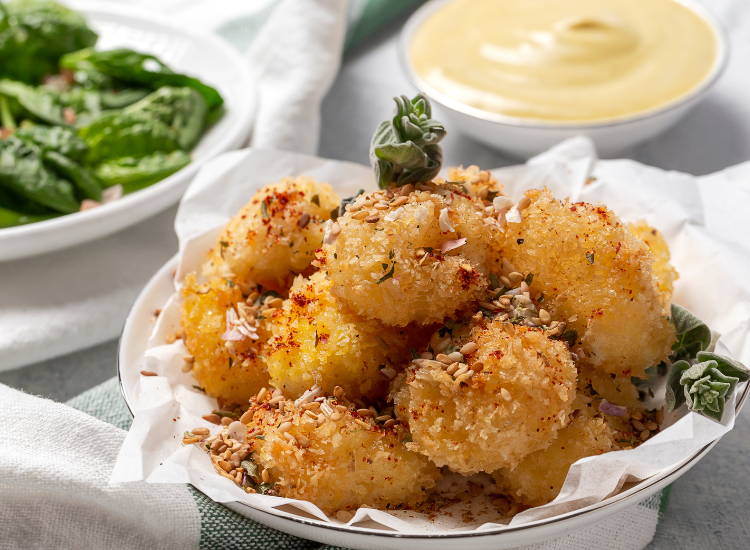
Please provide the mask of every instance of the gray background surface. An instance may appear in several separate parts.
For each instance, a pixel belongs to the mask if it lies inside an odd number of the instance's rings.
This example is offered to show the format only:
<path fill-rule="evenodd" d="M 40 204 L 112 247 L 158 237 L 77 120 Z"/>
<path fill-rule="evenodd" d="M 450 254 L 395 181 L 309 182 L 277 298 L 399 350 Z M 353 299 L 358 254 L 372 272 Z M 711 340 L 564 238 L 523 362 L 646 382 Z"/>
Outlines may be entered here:
<path fill-rule="evenodd" d="M 750 549 L 750 524 L 747 520 L 750 506 L 750 406 L 738 417 L 736 427 L 692 470 L 674 483 L 669 508 L 649 550 L 704 549 Z M 320 156 L 368 164 L 369 141 L 375 126 L 391 112 L 393 95 L 414 93 L 414 89 L 406 80 L 398 65 L 397 40 L 401 19 L 347 55 L 339 75 L 323 105 Z M 737 104 L 734 93 L 726 91 L 746 84 L 749 43 L 736 43 L 734 57 L 726 74 L 713 93 L 672 130 L 626 155 L 644 163 L 699 175 L 713 172 L 750 159 L 750 123 L 750 102 Z M 64 401 L 110 378 L 115 374 L 117 342 L 112 341 L 62 357 L 0 374 L 0 383 L 59 401 Z M 453 132 L 444 141 L 446 165 L 475 164 L 485 168 L 500 167 L 518 162 Z M 176 239 L 164 238 L 163 258 L 152 258 L 154 271 L 177 251 Z M 750 17 L 750 9 L 723 14 L 731 33 L 733 23 Z"/>

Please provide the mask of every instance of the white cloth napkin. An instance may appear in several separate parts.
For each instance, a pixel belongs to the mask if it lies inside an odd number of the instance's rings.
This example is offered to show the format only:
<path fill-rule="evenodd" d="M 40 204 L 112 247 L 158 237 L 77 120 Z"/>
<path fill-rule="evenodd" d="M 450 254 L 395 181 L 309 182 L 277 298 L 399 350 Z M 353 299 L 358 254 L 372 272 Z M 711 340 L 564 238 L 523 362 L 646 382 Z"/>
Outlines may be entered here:
<path fill-rule="evenodd" d="M 153 548 L 183 550 L 198 547 L 201 523 L 199 511 L 186 485 L 172 484 L 155 487 L 145 483 L 107 484 L 108 479 L 125 435 L 124 431 L 65 405 L 29 396 L 0 385 L 0 442 L 0 548 L 135 549 Z"/>
<path fill-rule="evenodd" d="M 0 264 L 0 372 L 92 346 L 117 337 L 127 314 L 139 291 L 157 269 L 177 251 L 177 242 L 172 226 L 175 210 L 171 209 L 161 215 L 110 237 L 44 256 Z M 257 15 L 249 20 L 262 25 L 245 57 L 257 83 L 259 100 L 252 140 L 253 146 L 313 153 L 317 150 L 320 121 L 320 103 L 338 70 L 347 23 L 347 0 L 295 0 L 246 2 L 230 1 L 217 3 L 206 0 L 171 0 L 161 3 L 139 1 L 128 2 L 162 10 L 179 19 L 182 13 L 186 25 L 195 25 L 204 19 L 203 31 L 226 26 L 233 17 Z M 246 41 L 254 29 L 245 29 L 239 41 Z"/>

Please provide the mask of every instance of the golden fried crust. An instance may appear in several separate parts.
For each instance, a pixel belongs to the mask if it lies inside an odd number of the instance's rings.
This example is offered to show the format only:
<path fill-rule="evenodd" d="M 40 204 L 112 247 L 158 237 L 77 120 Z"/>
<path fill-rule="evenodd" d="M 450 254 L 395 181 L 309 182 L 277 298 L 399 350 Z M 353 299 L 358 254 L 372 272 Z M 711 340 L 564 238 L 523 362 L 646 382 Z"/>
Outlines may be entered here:
<path fill-rule="evenodd" d="M 575 394 L 576 370 L 565 344 L 548 339 L 540 330 L 517 327 L 512 336 L 505 332 L 500 322 L 494 322 L 486 326 L 475 327 L 468 338 L 458 338 L 456 345 L 460 347 L 469 342 L 476 342 L 477 350 L 463 356 L 466 365 L 483 364 L 478 372 L 462 383 L 434 361 L 422 361 L 420 367 L 410 367 L 406 374 L 397 378 L 392 388 L 396 414 L 404 421 L 408 421 L 413 440 L 412 448 L 424 454 L 440 466 L 446 465 L 456 472 L 470 474 L 482 471 L 491 472 L 502 467 L 513 467 L 526 455 L 547 446 L 567 423 Z"/>
<path fill-rule="evenodd" d="M 534 286 L 544 292 L 546 306 L 554 318 L 568 319 L 568 327 L 576 330 L 585 353 L 581 359 L 595 368 L 622 376 L 645 377 L 644 369 L 665 360 L 675 339 L 674 328 L 669 321 L 670 295 L 660 291 L 653 273 L 654 258 L 645 243 L 633 236 L 614 214 L 603 205 L 564 202 L 554 199 L 549 190 L 526 192 L 533 204 L 522 212 L 523 221 L 519 223 L 508 222 L 502 253 L 517 269 L 534 274 Z"/>
<path fill-rule="evenodd" d="M 341 232 L 332 244 L 323 246 L 318 256 L 320 266 L 333 283 L 331 292 L 342 303 L 361 316 L 378 320 L 387 325 L 403 327 L 412 322 L 426 325 L 440 322 L 476 301 L 481 290 L 486 285 L 488 273 L 488 244 L 500 234 L 498 228 L 484 223 L 484 203 L 481 198 L 471 195 L 460 185 L 446 186 L 430 182 L 430 191 L 415 191 L 403 197 L 383 192 L 359 198 L 337 222 Z M 466 242 L 454 249 L 441 251 L 441 246 L 447 242 L 466 238 Z"/>
<path fill-rule="evenodd" d="M 409 334 L 397 328 L 385 327 L 376 320 L 363 319 L 342 309 L 330 293 L 331 284 L 320 271 L 308 279 L 297 277 L 283 308 L 274 314 L 274 338 L 269 342 L 268 369 L 272 377 L 271 384 L 295 399 L 316 383 L 327 393 L 331 394 L 336 386 L 341 386 L 352 399 L 366 397 L 373 400 L 386 394 L 389 380 L 396 374 L 393 365 L 399 365 L 408 351 Z"/>
<path fill-rule="evenodd" d="M 262 361 L 258 356 L 263 353 L 263 342 L 271 335 L 263 324 L 258 331 L 260 339 L 256 341 L 248 339 L 235 343 L 236 351 L 230 363 L 230 355 L 221 337 L 226 331 L 226 312 L 244 299 L 237 285 L 229 286 L 225 279 L 214 277 L 205 285 L 198 285 L 194 274 L 189 274 L 183 281 L 182 293 L 183 299 L 181 325 L 185 335 L 185 344 L 190 354 L 195 358 L 192 375 L 205 392 L 223 402 L 245 402 L 262 387 L 268 384 L 269 376 Z"/>
<path fill-rule="evenodd" d="M 263 431 L 264 440 L 254 440 L 254 459 L 261 466 L 269 470 L 270 476 L 275 483 L 275 492 L 281 496 L 312 502 L 328 515 L 340 510 L 355 510 L 361 506 L 383 509 L 406 505 L 413 506 L 425 500 L 427 493 L 441 477 L 439 469 L 423 456 L 407 449 L 402 440 L 406 432 L 400 422 L 388 429 L 364 421 L 357 413 L 350 410 L 333 418 L 324 416 L 320 425 L 314 414 L 307 414 L 288 403 L 283 414 L 265 405 L 256 407 L 250 426 L 251 431 L 257 428 Z M 289 419 L 291 426 L 285 433 L 279 430 L 281 416 Z M 328 401 L 334 407 L 336 401 Z"/>
<path fill-rule="evenodd" d="M 492 474 L 499 489 L 506 492 L 520 503 L 533 506 L 539 506 L 550 502 L 556 498 L 562 488 L 570 466 L 581 458 L 602 454 L 614 449 L 614 435 L 604 419 L 582 415 L 575 419 L 566 427 L 559 431 L 557 439 L 545 449 L 536 451 L 522 459 L 514 469 L 503 468 Z"/>
<path fill-rule="evenodd" d="M 628 228 L 631 233 L 646 243 L 655 258 L 653 268 L 653 272 L 659 283 L 659 290 L 668 293 L 671 297 L 674 287 L 674 281 L 678 279 L 679 275 L 675 269 L 670 263 L 670 253 L 668 245 L 662 234 L 656 229 L 649 226 L 644 219 L 632 224 L 628 224 Z"/>
<path fill-rule="evenodd" d="M 325 222 L 330 218 L 330 213 L 339 203 L 339 199 L 328 183 L 318 183 L 310 177 L 301 176 L 294 179 L 286 178 L 277 183 L 270 184 L 260 189 L 252 199 L 230 222 L 221 234 L 209 258 L 217 269 L 217 274 L 224 274 L 221 270 L 222 259 L 227 264 L 224 268 L 241 282 L 253 281 L 267 288 L 282 292 L 287 290 L 295 276 L 308 268 L 314 258 L 314 252 L 322 242 Z"/>

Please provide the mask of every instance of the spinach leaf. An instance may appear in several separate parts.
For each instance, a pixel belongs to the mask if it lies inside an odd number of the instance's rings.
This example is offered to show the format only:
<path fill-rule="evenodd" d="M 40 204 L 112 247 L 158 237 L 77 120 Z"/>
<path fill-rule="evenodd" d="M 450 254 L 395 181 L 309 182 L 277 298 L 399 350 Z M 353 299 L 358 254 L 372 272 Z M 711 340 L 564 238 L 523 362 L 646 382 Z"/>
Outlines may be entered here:
<path fill-rule="evenodd" d="M 75 161 L 81 162 L 88 148 L 85 142 L 72 129 L 58 126 L 51 126 L 33 125 L 20 128 L 14 134 L 17 138 L 27 143 L 35 144 L 41 152 L 54 151 Z"/>
<path fill-rule="evenodd" d="M 81 15 L 55 2 L 47 0 L 15 0 L 8 3 L 0 14 L 0 75 L 30 84 L 38 84 L 45 75 L 56 73 L 58 61 L 64 54 L 93 46 L 97 40 L 97 34 L 90 29 Z"/>
<path fill-rule="evenodd" d="M 163 86 L 186 87 L 193 88 L 202 95 L 208 107 L 212 109 L 223 103 L 223 99 L 216 89 L 204 84 L 198 79 L 174 72 L 153 55 L 145 54 L 124 48 L 106 51 L 97 51 L 90 48 L 64 57 L 60 60 L 60 66 L 74 72 L 81 71 L 91 73 L 92 69 L 126 84 L 147 87 L 155 90 Z"/>
<path fill-rule="evenodd" d="M 20 140 L 13 135 L 0 141 L 0 185 L 7 188 L 21 196 L 63 213 L 70 213 L 78 211 L 79 205 L 74 196 L 73 187 L 70 183 L 59 178 L 44 166 L 41 156 L 37 148 Z"/>
<path fill-rule="evenodd" d="M 191 159 L 188 153 L 179 150 L 169 153 L 158 152 L 141 158 L 125 157 L 105 162 L 96 167 L 94 176 L 106 187 L 122 184 L 125 194 L 141 189 L 165 178 L 186 166 L 190 163 Z"/>
<path fill-rule="evenodd" d="M 59 93 L 42 87 L 35 87 L 16 81 L 4 79 L 0 82 L 0 96 L 7 98 L 12 113 L 16 119 L 26 118 L 52 125 L 66 126 L 67 124 L 63 116 Z"/>
<path fill-rule="evenodd" d="M 4 228 L 28 224 L 51 219 L 60 215 L 59 213 L 37 215 L 21 213 L 6 208 L 0 207 L 0 228 Z"/>
<path fill-rule="evenodd" d="M 207 106 L 202 96 L 196 91 L 190 88 L 175 88 L 165 86 L 125 109 L 124 113 L 145 112 L 164 123 L 175 131 L 177 142 L 180 148 L 186 150 L 191 149 L 199 139 L 204 126 L 207 110 Z"/>
<path fill-rule="evenodd" d="M 89 148 L 86 158 L 87 163 L 94 165 L 101 162 L 122 157 L 139 157 L 156 152 L 170 152 L 178 149 L 177 132 L 147 112 L 139 111 L 129 112 L 115 111 L 103 115 L 86 126 L 79 129 L 79 134 L 85 141 Z"/>
<path fill-rule="evenodd" d="M 51 165 L 55 171 L 73 183 L 80 193 L 80 197 L 101 201 L 102 197 L 102 189 L 92 174 L 85 168 L 71 159 L 55 151 L 47 151 L 42 154 L 42 158 L 47 165 Z"/>

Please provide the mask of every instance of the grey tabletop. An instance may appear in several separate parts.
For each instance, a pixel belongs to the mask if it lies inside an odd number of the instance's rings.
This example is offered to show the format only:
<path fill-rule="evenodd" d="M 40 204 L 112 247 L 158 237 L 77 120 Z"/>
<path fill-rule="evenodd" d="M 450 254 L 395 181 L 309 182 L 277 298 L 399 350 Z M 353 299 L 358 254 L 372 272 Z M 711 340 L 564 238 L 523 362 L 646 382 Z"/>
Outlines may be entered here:
<path fill-rule="evenodd" d="M 697 549 L 750 549 L 750 524 L 746 521 L 750 500 L 750 407 L 746 407 L 732 431 L 695 467 L 674 483 L 669 506 L 649 550 Z M 347 54 L 340 73 L 323 104 L 320 149 L 320 156 L 368 164 L 369 140 L 376 125 L 392 111 L 392 96 L 415 93 L 398 65 L 397 40 L 402 19 Z M 713 172 L 750 159 L 750 139 L 745 139 L 750 128 L 750 101 L 741 105 L 730 103 L 720 91 L 702 103 L 672 130 L 624 156 L 655 166 L 701 175 Z M 63 402 L 115 375 L 117 344 L 116 340 L 58 358 L 0 374 L 0 383 Z M 453 132 L 444 141 L 445 165 L 476 164 L 484 168 L 501 167 L 519 162 Z M 155 270 L 177 251 L 177 240 L 166 237 L 162 257 L 151 254 Z M 166 233 L 176 211 L 173 207 L 150 222 Z M 733 71 L 731 65 L 722 85 L 729 86 L 733 78 L 745 77 L 741 65 Z M 735 56 L 732 63 L 739 64 L 744 60 Z"/>

